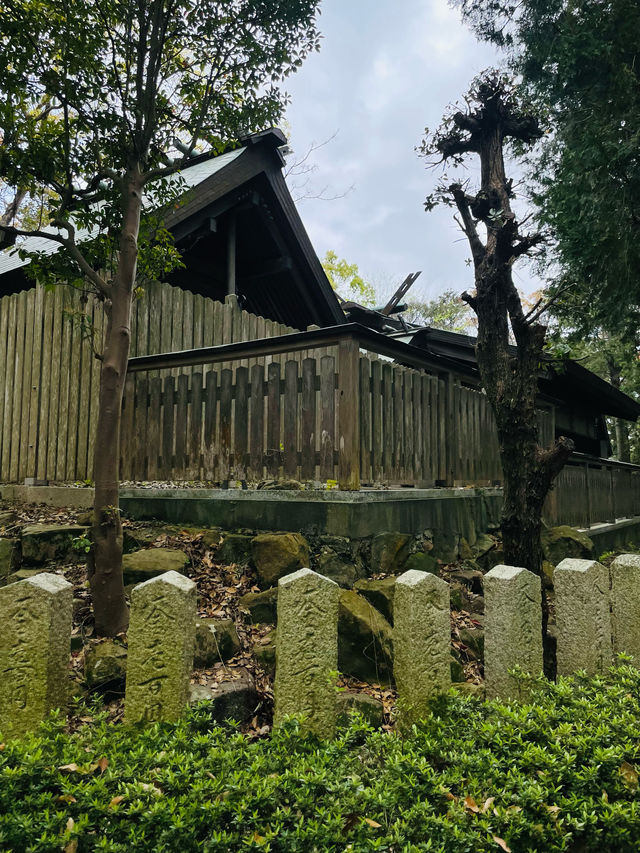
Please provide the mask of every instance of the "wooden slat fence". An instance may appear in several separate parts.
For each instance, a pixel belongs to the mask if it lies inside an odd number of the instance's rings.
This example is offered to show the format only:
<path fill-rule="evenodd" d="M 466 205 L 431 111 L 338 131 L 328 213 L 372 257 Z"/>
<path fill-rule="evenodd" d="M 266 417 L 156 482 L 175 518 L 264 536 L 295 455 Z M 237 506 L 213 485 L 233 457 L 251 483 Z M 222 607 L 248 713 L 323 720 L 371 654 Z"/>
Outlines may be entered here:
<path fill-rule="evenodd" d="M 200 370 L 153 378 L 139 377 L 135 386 L 133 374 L 127 379 L 121 436 L 121 475 L 124 480 L 207 480 L 215 482 L 258 480 L 285 476 L 297 479 L 334 479 L 338 462 L 336 418 L 337 371 L 335 356 L 325 355 L 318 359 L 307 358 L 235 367 L 210 370 L 205 374 Z"/>
<path fill-rule="evenodd" d="M 353 420 L 358 428 L 359 477 L 362 485 L 430 486 L 447 483 L 483 485 L 501 481 L 501 469 L 492 413 L 484 393 L 391 362 L 356 353 L 360 385 L 356 396 L 343 395 L 344 371 L 338 370 L 338 357 L 331 355 L 288 359 L 231 368 L 217 365 L 205 374 L 201 367 L 187 372 L 181 369 L 164 377 L 130 373 L 127 381 L 121 440 L 121 473 L 123 480 L 142 481 L 150 479 L 225 481 L 258 481 L 265 478 L 290 478 L 314 482 L 341 481 L 341 424 Z"/>
<path fill-rule="evenodd" d="M 636 467 L 611 461 L 592 459 L 575 454 L 559 475 L 545 505 L 545 518 L 551 524 L 565 524 L 578 527 L 589 527 L 597 523 L 613 522 L 617 519 L 631 517 L 640 513 L 640 473 Z"/>
<path fill-rule="evenodd" d="M 21 482 L 28 478 L 52 482 L 84 481 L 92 478 L 101 363 L 94 357 L 93 346 L 87 334 L 89 328 L 95 329 L 96 349 L 101 350 L 105 324 L 102 305 L 91 298 L 83 301 L 81 291 L 60 285 L 51 292 L 36 288 L 0 298 L 0 482 Z M 228 298 L 224 304 L 165 284 L 151 283 L 133 307 L 131 322 L 131 356 L 207 346 L 286 334 L 297 330 L 241 310 L 235 297 Z M 172 371 L 155 371 L 144 377 L 137 377 L 141 395 L 154 379 L 167 376 Z M 138 455 L 141 459 L 144 450 L 138 440 Z M 149 423 L 152 438 L 157 425 Z M 276 355 L 267 360 L 280 360 Z"/>

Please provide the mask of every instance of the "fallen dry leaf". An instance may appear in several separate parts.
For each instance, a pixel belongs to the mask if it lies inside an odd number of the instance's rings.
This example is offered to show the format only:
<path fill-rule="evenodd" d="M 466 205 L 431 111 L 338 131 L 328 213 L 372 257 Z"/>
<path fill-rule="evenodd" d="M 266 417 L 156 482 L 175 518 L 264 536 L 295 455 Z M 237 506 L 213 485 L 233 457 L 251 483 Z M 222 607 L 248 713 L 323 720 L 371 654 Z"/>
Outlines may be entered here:
<path fill-rule="evenodd" d="M 109 804 L 109 807 L 112 808 L 117 805 L 121 803 L 125 798 L 122 794 L 117 796 L 113 797 Z"/>
<path fill-rule="evenodd" d="M 62 772 L 70 773 L 79 771 L 79 766 L 75 763 L 72 763 L 64 765 L 58 767 L 58 770 Z"/>
<path fill-rule="evenodd" d="M 102 757 L 97 763 L 97 766 L 100 770 L 101 774 L 105 772 L 105 771 L 109 765 L 109 761 L 106 757 Z"/>
<path fill-rule="evenodd" d="M 469 796 L 466 796 L 463 802 L 465 808 L 470 811 L 478 814 L 480 810 L 477 804 L 473 798 Z"/>
<path fill-rule="evenodd" d="M 500 848 L 507 853 L 511 853 L 511 849 L 502 838 L 493 835 L 493 839 Z"/>
<path fill-rule="evenodd" d="M 70 794 L 66 794 L 62 795 L 59 795 L 56 799 L 58 802 L 71 804 L 77 802 L 76 798 Z"/>
<path fill-rule="evenodd" d="M 368 824 L 370 826 L 374 828 L 380 828 L 382 824 L 380 824 L 374 820 L 367 818 L 363 818 L 364 822 Z"/>
<path fill-rule="evenodd" d="M 67 843 L 64 848 L 64 853 L 77 853 L 78 845 L 78 839 L 73 839 Z"/>
<path fill-rule="evenodd" d="M 632 790 L 637 790 L 639 779 L 638 774 L 634 766 L 624 760 L 619 769 L 619 773 L 622 777 L 625 784 Z"/>

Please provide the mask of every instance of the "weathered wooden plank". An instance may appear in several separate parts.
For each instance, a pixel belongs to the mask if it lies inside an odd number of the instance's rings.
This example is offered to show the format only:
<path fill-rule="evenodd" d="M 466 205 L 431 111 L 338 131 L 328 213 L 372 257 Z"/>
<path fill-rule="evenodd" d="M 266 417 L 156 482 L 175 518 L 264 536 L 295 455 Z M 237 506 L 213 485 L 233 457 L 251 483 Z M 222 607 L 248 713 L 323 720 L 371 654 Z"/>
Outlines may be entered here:
<path fill-rule="evenodd" d="M 45 426 L 47 437 L 46 478 L 50 481 L 54 481 L 57 477 L 58 453 L 59 415 L 61 403 L 61 371 L 64 360 L 63 297 L 63 288 L 61 285 L 56 287 L 51 297 L 53 301 L 52 336 L 52 350 L 51 369 L 49 381 L 49 404 L 48 421 Z"/>
<path fill-rule="evenodd" d="M 94 369 L 93 345 L 86 333 L 81 340 L 81 372 L 79 380 L 78 436 L 76 458 L 76 477 L 80 480 L 85 480 L 89 478 L 89 468 L 93 461 L 89 459 L 89 442 L 90 420 L 92 393 L 92 384 Z M 81 304 L 80 309 L 84 312 L 86 319 L 84 323 L 91 329 L 93 325 L 93 305 L 93 300 Z"/>
<path fill-rule="evenodd" d="M 137 377 L 135 394 L 136 394 L 133 458 L 133 479 L 145 481 L 148 477 L 147 468 L 148 446 L 148 400 L 149 382 L 147 374 L 143 374 Z"/>
<path fill-rule="evenodd" d="M 148 354 L 160 353 L 162 344 L 162 321 L 161 317 L 162 307 L 162 295 L 161 290 L 162 286 L 157 282 L 151 282 L 147 285 L 143 299 L 147 301 L 148 324 L 148 342 L 147 346 Z M 151 371 L 150 378 L 157 374 Z"/>
<path fill-rule="evenodd" d="M 383 435 L 382 418 L 382 390 L 381 386 L 382 372 L 381 362 L 377 358 L 371 362 L 371 386 L 372 416 L 371 430 L 372 436 L 372 478 L 375 484 L 383 480 L 382 467 L 382 439 Z"/>
<path fill-rule="evenodd" d="M 382 384 L 383 432 L 383 476 L 386 484 L 392 483 L 393 475 L 393 430 L 394 426 L 393 409 L 393 369 L 391 364 L 385 362 L 382 366 Z"/>
<path fill-rule="evenodd" d="M 177 378 L 176 413 L 175 438 L 175 451 L 174 470 L 176 479 L 187 479 L 186 464 L 187 418 L 189 377 L 187 374 L 181 373 Z"/>
<path fill-rule="evenodd" d="M 200 294 L 193 294 L 193 335 L 192 346 L 194 349 L 203 347 L 204 316 L 205 310 L 204 306 L 205 300 Z"/>
<path fill-rule="evenodd" d="M 120 479 L 129 480 L 134 478 L 133 465 L 135 446 L 135 393 L 136 387 L 133 375 L 128 375 L 125 381 L 120 431 Z"/>
<path fill-rule="evenodd" d="M 413 421 L 412 372 L 407 369 L 403 369 L 403 431 L 404 435 L 403 448 L 404 456 L 402 474 L 403 483 L 411 483 L 413 480 L 413 474 L 412 469 L 414 444 Z"/>
<path fill-rule="evenodd" d="M 445 485 L 449 484 L 450 480 L 449 473 L 450 449 L 449 431 L 447 417 L 448 408 L 450 401 L 450 394 L 452 387 L 452 383 L 448 380 L 451 374 L 446 374 L 447 378 L 438 380 L 438 434 L 439 480 L 441 484 Z"/>
<path fill-rule="evenodd" d="M 423 445 L 422 436 L 424 424 L 424 412 L 422 396 L 422 375 L 416 371 L 412 371 L 413 426 L 413 473 L 411 482 L 415 485 L 423 485 L 423 454 L 422 456 Z"/>
<path fill-rule="evenodd" d="M 253 341 L 257 339 L 257 321 L 258 319 L 256 315 L 249 313 L 248 316 L 248 325 L 247 340 Z M 255 358 L 248 359 L 248 365 L 251 369 L 255 363 L 257 363 Z"/>
<path fill-rule="evenodd" d="M 69 397 L 68 410 L 69 426 L 67 436 L 66 480 L 78 480 L 77 465 L 78 431 L 78 425 L 80 406 L 80 386 L 82 379 L 83 371 L 86 366 L 83 361 L 82 331 L 79 320 L 79 315 L 82 309 L 80 292 L 72 288 L 70 303 L 73 311 L 71 355 L 69 375 Z"/>
<path fill-rule="evenodd" d="M 212 370 L 206 374 L 205 387 L 204 444 L 203 458 L 204 474 L 205 479 L 216 480 L 217 449 L 216 430 L 217 404 L 217 383 L 218 373 Z M 213 319 L 213 313 L 210 318 Z"/>
<path fill-rule="evenodd" d="M 433 485 L 435 479 L 433 471 L 432 446 L 432 425 L 434 421 L 433 414 L 434 401 L 432 397 L 432 377 L 422 374 L 421 378 L 422 392 L 422 477 L 424 486 L 429 486 Z"/>
<path fill-rule="evenodd" d="M 215 303 L 212 299 L 206 298 L 203 301 L 204 314 L 203 325 L 203 347 L 214 346 L 214 307 Z M 202 365 L 204 383 L 206 388 L 206 376 L 209 371 L 213 369 L 213 365 Z"/>
<path fill-rule="evenodd" d="M 179 351 L 183 349 L 183 328 L 184 292 L 179 288 L 172 288 L 172 310 L 173 314 L 172 321 L 172 326 L 171 351 Z M 178 379 L 180 374 L 181 368 L 174 368 L 173 375 Z M 176 459 L 176 465 L 178 464 Z"/>
<path fill-rule="evenodd" d="M 13 402 L 10 481 L 17 482 L 19 477 L 19 460 L 21 447 L 22 429 L 22 413 L 24 381 L 25 322 L 27 305 L 27 292 L 23 291 L 18 296 L 14 369 Z"/>
<path fill-rule="evenodd" d="M 29 419 L 32 394 L 31 387 L 35 303 L 36 289 L 32 288 L 26 292 L 26 304 L 22 377 L 21 382 L 21 422 L 19 436 L 19 452 L 17 478 L 21 482 L 26 476 L 34 476 L 28 471 L 29 451 Z"/>
<path fill-rule="evenodd" d="M 5 374 L 4 403 L 3 441 L 2 450 L 2 478 L 4 482 L 11 482 L 11 452 L 13 432 L 14 388 L 16 365 L 17 312 L 18 308 L 19 294 L 15 294 L 5 298 L 9 300 L 7 350 Z"/>
<path fill-rule="evenodd" d="M 166 353 L 172 351 L 173 304 L 173 289 L 169 285 L 163 284 L 160 289 L 160 295 L 161 301 L 160 310 L 161 352 Z M 163 377 L 169 375 L 169 371 L 165 370 L 160 372 Z"/>
<path fill-rule="evenodd" d="M 224 343 L 223 336 L 223 326 L 224 304 L 218 301 L 214 301 L 213 330 L 213 345 L 220 345 Z"/>
<path fill-rule="evenodd" d="M 301 477 L 305 480 L 315 480 L 316 424 L 316 390 L 315 386 L 316 370 L 316 363 L 315 359 L 308 358 L 303 360 L 302 365 L 301 423 Z"/>
<path fill-rule="evenodd" d="M 156 375 L 149 379 L 149 408 L 147 430 L 147 436 L 148 446 L 147 450 L 148 462 L 148 476 L 151 481 L 158 479 L 160 471 L 161 461 L 161 409 L 162 379 Z"/>
<path fill-rule="evenodd" d="M 27 451 L 24 468 L 24 477 L 36 477 L 37 459 L 38 431 L 40 419 L 40 409 L 42 386 L 42 356 L 44 312 L 44 288 L 39 286 L 33 289 L 34 299 L 31 332 L 32 337 L 31 348 L 27 350 L 27 357 L 30 362 L 30 373 L 28 385 L 29 399 L 29 412 L 25 436 L 27 440 Z"/>
<path fill-rule="evenodd" d="M 219 464 L 220 478 L 222 482 L 227 482 L 230 478 L 230 463 L 231 441 L 232 415 L 232 384 L 233 374 L 232 370 L 228 368 L 224 368 L 220 373 L 221 378 L 220 397 L 220 423 L 219 434 L 220 460 Z"/>
<path fill-rule="evenodd" d="M 320 400 L 321 412 L 320 435 L 320 480 L 335 480 L 335 468 L 334 463 L 336 390 L 335 359 L 330 356 L 323 356 L 320 360 Z"/>
<path fill-rule="evenodd" d="M 247 475 L 248 429 L 249 403 L 249 373 L 248 368 L 241 366 L 235 370 L 235 394 L 234 417 L 234 467 L 233 478 L 242 481 L 246 481 Z"/>
<path fill-rule="evenodd" d="M 189 291 L 183 291 L 182 329 L 182 340 L 181 349 L 188 350 L 193 348 L 193 335 L 194 331 L 193 327 L 194 315 L 194 294 Z"/>
<path fill-rule="evenodd" d="M 359 359 L 360 377 L 360 392 L 359 396 L 360 410 L 360 476 L 362 482 L 370 483 L 372 479 L 371 470 L 371 390 L 370 361 L 368 357 L 361 355 Z"/>
<path fill-rule="evenodd" d="M 162 418 L 162 456 L 160 470 L 160 474 L 166 479 L 170 479 L 174 468 L 173 452 L 175 432 L 174 424 L 175 422 L 175 408 L 174 404 L 175 396 L 175 381 L 172 375 L 164 376 L 163 385 Z"/>
<path fill-rule="evenodd" d="M 298 364 L 296 360 L 290 360 L 285 363 L 284 395 L 283 404 L 283 447 L 283 467 L 285 476 L 297 480 L 298 470 L 297 448 L 298 444 Z"/>
<path fill-rule="evenodd" d="M 101 360 L 95 357 L 95 353 L 102 355 L 104 348 L 104 336 L 106 320 L 103 304 L 97 300 L 93 301 L 93 320 L 94 328 L 93 347 L 96 352 L 91 354 L 92 365 L 91 370 L 91 393 L 89 419 L 88 450 L 87 457 L 87 476 L 92 479 L 94 469 L 96 442 L 96 434 L 100 395 L 101 373 Z"/>
<path fill-rule="evenodd" d="M 251 409 L 250 432 L 250 467 L 252 479 L 262 480 L 264 475 L 263 462 L 264 432 L 264 368 L 262 364 L 256 363 L 251 367 Z"/>
<path fill-rule="evenodd" d="M 279 473 L 280 453 L 280 428 L 281 424 L 280 393 L 280 366 L 279 362 L 272 362 L 267 369 L 267 475 L 276 479 Z"/>
<path fill-rule="evenodd" d="M 1 464 L 4 427 L 4 408 L 5 400 L 4 390 L 6 383 L 6 367 L 8 328 L 8 318 L 10 306 L 9 297 L 0 298 L 0 482 L 5 482 Z"/>
<path fill-rule="evenodd" d="M 201 460 L 203 409 L 203 390 L 202 373 L 198 371 L 191 374 L 191 403 L 189 409 L 189 431 L 188 454 L 188 464 L 189 480 L 199 480 L 201 476 Z"/>
<path fill-rule="evenodd" d="M 347 339 L 340 342 L 338 360 L 338 479 L 340 488 L 346 490 L 360 490 L 360 445 L 359 376 L 359 347 L 356 339 Z"/>
<path fill-rule="evenodd" d="M 214 346 L 214 317 L 215 303 L 212 299 L 206 298 L 204 301 L 204 316 L 203 339 L 203 347 Z"/>
<path fill-rule="evenodd" d="M 393 450 L 394 454 L 393 479 L 395 483 L 399 483 L 402 479 L 404 464 L 404 439 L 403 394 L 403 381 L 402 368 L 398 366 L 393 366 L 393 380 L 394 384 L 393 393 L 393 417 L 394 439 Z"/>

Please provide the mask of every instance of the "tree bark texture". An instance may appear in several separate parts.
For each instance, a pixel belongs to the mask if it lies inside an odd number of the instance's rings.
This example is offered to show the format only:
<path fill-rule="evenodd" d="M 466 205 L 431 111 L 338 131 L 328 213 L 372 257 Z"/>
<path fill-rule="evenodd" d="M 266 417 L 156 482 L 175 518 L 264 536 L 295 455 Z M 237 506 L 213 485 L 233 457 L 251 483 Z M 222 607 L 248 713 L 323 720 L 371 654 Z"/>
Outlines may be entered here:
<path fill-rule="evenodd" d="M 539 447 L 536 401 L 546 328 L 524 314 L 520 297 L 512 279 L 512 265 L 539 237 L 521 237 L 510 202 L 511 187 L 506 178 L 502 146 L 506 135 L 524 139 L 532 134 L 531 120 L 510 113 L 498 93 L 494 93 L 481 102 L 481 107 L 475 114 L 455 116 L 457 126 L 470 132 L 466 150 L 479 153 L 481 165 L 481 188 L 476 196 L 469 196 L 459 184 L 451 187 L 473 255 L 475 278 L 475 294 L 463 296 L 476 312 L 478 319 L 477 357 L 480 376 L 495 417 L 503 472 L 502 531 L 505 563 L 526 568 L 540 576 L 543 562 L 541 535 L 543 504 L 554 480 L 573 450 L 573 443 L 562 437 L 547 449 Z M 486 226 L 486 243 L 480 239 L 476 227 L 479 220 Z M 515 340 L 515 348 L 510 342 L 509 325 Z"/>
<path fill-rule="evenodd" d="M 140 222 L 142 184 L 138 170 L 134 169 L 127 174 L 123 192 L 123 225 L 120 242 L 118 263 L 113 283 L 110 303 L 106 307 L 108 314 L 105 344 L 102 364 L 94 466 L 95 493 L 92 538 L 93 545 L 90 559 L 89 574 L 97 634 L 104 636 L 113 636 L 127 629 L 129 615 L 124 592 L 122 566 L 123 536 L 119 508 L 119 491 L 120 427 L 123 396 L 130 346 L 130 315 L 137 263 L 137 244 Z"/>

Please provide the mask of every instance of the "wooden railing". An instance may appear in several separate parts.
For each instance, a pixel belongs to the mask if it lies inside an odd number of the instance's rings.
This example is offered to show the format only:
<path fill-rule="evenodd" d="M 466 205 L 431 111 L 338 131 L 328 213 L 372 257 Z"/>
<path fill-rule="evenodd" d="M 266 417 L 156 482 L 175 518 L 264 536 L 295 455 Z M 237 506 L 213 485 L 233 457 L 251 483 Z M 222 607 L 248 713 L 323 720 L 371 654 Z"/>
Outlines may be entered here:
<path fill-rule="evenodd" d="M 309 481 L 336 480 L 342 489 L 358 489 L 361 485 L 410 486 L 499 483 L 501 471 L 492 413 L 484 393 L 462 383 L 465 378 L 432 362 L 416 347 L 396 342 L 354 323 L 339 327 L 199 350 L 131 359 L 123 413 L 121 477 L 131 480 L 162 479 L 226 481 L 285 477 Z M 545 434 L 551 429 L 550 412 L 540 411 L 540 429 Z M 391 362 L 390 354 L 404 363 Z"/>
<path fill-rule="evenodd" d="M 588 528 L 597 523 L 613 522 L 617 519 L 640 515 L 640 470 L 638 466 L 590 457 L 575 453 L 560 473 L 547 500 L 545 508 L 545 519 L 552 524 L 566 524 L 577 527 Z"/>
<path fill-rule="evenodd" d="M 502 475 L 493 416 L 486 397 L 454 363 L 446 370 L 441 359 L 435 364 L 423 351 L 353 323 L 342 326 L 200 349 L 130 359 L 121 433 L 121 474 L 123 480 L 190 480 L 226 484 L 230 481 L 256 482 L 266 478 L 288 478 L 317 483 L 335 481 L 344 490 L 368 486 L 500 485 Z M 561 474 L 544 510 L 547 521 L 584 527 L 640 513 L 640 468 L 576 454 Z M 553 438 L 553 413 L 539 410 L 540 441 L 547 446 Z"/>

